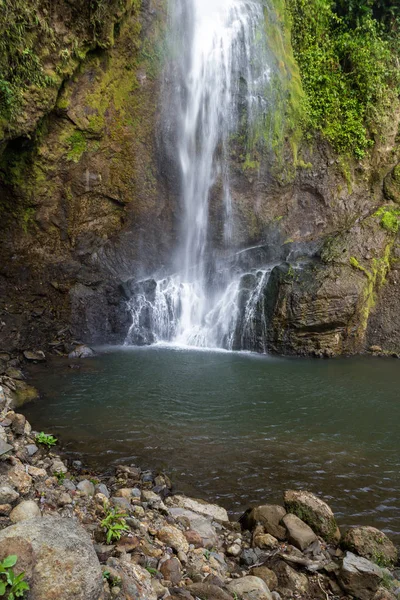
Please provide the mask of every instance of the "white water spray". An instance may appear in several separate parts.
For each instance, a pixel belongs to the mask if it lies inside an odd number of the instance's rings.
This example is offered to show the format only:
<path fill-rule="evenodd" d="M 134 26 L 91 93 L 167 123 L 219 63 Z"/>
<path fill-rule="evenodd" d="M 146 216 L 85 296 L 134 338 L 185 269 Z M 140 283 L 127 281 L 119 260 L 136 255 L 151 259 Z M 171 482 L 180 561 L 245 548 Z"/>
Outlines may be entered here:
<path fill-rule="evenodd" d="M 257 34 L 261 31 L 263 20 L 262 0 L 172 0 L 172 36 L 180 37 L 182 33 L 182 14 L 186 15 L 190 32 L 189 48 L 183 42 L 181 67 L 180 98 L 176 97 L 177 123 L 177 154 L 179 159 L 183 216 L 179 242 L 175 256 L 176 275 L 154 283 L 151 294 L 139 284 L 131 302 L 133 322 L 128 337 L 131 343 L 150 343 L 154 341 L 167 340 L 186 345 L 233 348 L 237 340 L 237 324 L 244 309 L 246 316 L 243 327 L 249 329 L 251 307 L 255 308 L 261 292 L 260 281 L 265 282 L 265 271 L 248 298 L 249 305 L 240 307 L 241 273 L 227 274 L 226 269 L 222 276 L 215 277 L 217 253 L 213 247 L 210 226 L 210 198 L 215 193 L 223 204 L 223 239 L 218 246 L 232 252 L 234 225 L 229 172 L 229 142 L 231 135 L 239 132 L 241 117 L 251 122 L 269 75 L 265 57 L 258 54 Z"/>

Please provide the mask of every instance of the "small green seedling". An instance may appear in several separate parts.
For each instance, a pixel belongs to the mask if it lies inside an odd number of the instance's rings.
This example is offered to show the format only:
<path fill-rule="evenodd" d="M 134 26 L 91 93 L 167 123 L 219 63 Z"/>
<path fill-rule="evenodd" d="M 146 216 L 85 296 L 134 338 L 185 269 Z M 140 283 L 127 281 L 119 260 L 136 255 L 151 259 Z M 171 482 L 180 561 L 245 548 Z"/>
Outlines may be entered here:
<path fill-rule="evenodd" d="M 101 527 L 104 527 L 106 530 L 106 536 L 107 544 L 110 544 L 114 540 L 119 540 L 123 532 L 130 530 L 125 520 L 126 514 L 117 512 L 116 509 L 108 509 L 105 507 L 104 509 L 106 514 L 105 518 L 101 521 Z"/>
<path fill-rule="evenodd" d="M 45 434 L 43 431 L 36 436 L 36 442 L 43 445 L 48 447 L 49 448 L 57 444 L 57 438 L 56 438 L 49 434 Z"/>
<path fill-rule="evenodd" d="M 18 575 L 15 574 L 12 568 L 16 564 L 18 557 L 15 555 L 10 555 L 0 562 L 0 596 L 6 596 L 7 600 L 15 600 L 15 598 L 22 598 L 24 595 L 30 588 L 28 584 L 24 579 L 26 574 L 23 572 Z"/>
<path fill-rule="evenodd" d="M 65 477 L 65 473 L 61 471 L 57 471 L 55 472 L 54 473 L 55 478 L 56 477 L 59 484 L 60 485 L 62 485 L 64 483 Z"/>

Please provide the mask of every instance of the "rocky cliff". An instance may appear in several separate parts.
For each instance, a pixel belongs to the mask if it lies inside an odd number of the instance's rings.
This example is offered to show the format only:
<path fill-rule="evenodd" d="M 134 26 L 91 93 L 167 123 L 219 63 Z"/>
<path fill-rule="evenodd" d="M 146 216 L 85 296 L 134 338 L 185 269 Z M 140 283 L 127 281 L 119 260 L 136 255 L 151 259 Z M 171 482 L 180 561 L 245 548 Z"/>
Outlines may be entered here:
<path fill-rule="evenodd" d="M 168 269 L 169 257 L 175 244 L 179 212 L 174 149 L 161 106 L 172 82 L 162 75 L 166 52 L 164 32 L 168 14 L 163 0 L 90 0 L 33 1 L 13 0 L 5 6 L 0 3 L 0 61 L 3 73 L 0 80 L 0 211 L 1 215 L 0 278 L 0 346 L 15 351 L 28 348 L 66 350 L 73 338 L 91 342 L 122 341 L 130 322 L 119 283 Z M 315 99 L 315 73 L 306 70 L 322 47 L 304 40 L 306 31 L 318 40 L 318 27 L 332 27 L 329 14 L 323 24 L 306 19 L 312 0 L 301 2 L 275 0 L 265 6 L 265 34 L 269 37 L 273 76 L 266 94 L 272 109 L 252 131 L 245 128 L 232 138 L 230 150 L 236 249 L 257 245 L 272 247 L 277 258 L 289 260 L 274 269 L 259 310 L 268 316 L 268 348 L 280 353 L 331 355 L 359 352 L 374 344 L 392 352 L 400 349 L 398 276 L 398 221 L 400 197 L 399 97 L 392 71 L 387 81 L 370 70 L 369 87 L 362 79 L 363 72 L 347 65 L 350 56 L 357 67 L 356 49 L 346 37 L 340 38 L 340 56 L 331 77 L 340 69 L 357 78 L 349 92 L 341 80 L 328 81 L 325 89 L 339 89 L 346 108 L 321 93 L 320 105 Z M 221 230 L 219 185 L 216 181 L 211 206 L 215 246 Z M 387 49 L 370 39 L 370 67 Z M 337 59 L 324 47 L 328 66 Z M 289 264 L 292 249 L 300 269 Z M 371 99 L 366 107 L 354 91 Z"/>

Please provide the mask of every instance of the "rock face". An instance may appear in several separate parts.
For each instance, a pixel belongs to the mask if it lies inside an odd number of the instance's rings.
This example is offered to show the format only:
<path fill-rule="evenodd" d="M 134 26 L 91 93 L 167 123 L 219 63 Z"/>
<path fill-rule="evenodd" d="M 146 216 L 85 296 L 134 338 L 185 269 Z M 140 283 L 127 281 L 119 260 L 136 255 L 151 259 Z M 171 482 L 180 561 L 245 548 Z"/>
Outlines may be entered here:
<path fill-rule="evenodd" d="M 358 557 L 351 552 L 347 552 L 343 562 L 340 574 L 340 581 L 342 586 L 348 593 L 361 600 L 370 600 L 378 589 L 384 575 L 382 570 L 378 566 L 364 558 Z"/>
<path fill-rule="evenodd" d="M 372 527 L 366 526 L 350 528 L 344 535 L 342 541 L 343 546 L 352 552 L 360 556 L 368 559 L 382 567 L 395 564 L 398 558 L 398 552 L 395 546 L 384 533 Z"/>
<path fill-rule="evenodd" d="M 2 559 L 9 554 L 16 553 L 23 564 L 31 590 L 28 597 L 32 600 L 99 600 L 102 590 L 102 575 L 100 565 L 89 536 L 75 520 L 47 516 L 28 520 L 0 531 L 0 555 Z"/>
<path fill-rule="evenodd" d="M 297 516 L 311 527 L 313 531 L 329 542 L 338 542 L 340 538 L 340 533 L 333 512 L 327 504 L 310 492 L 289 490 L 284 493 L 284 500 L 286 509 Z"/>
<path fill-rule="evenodd" d="M 49 11 L 46 0 L 31 0 L 25 39 L 39 66 L 38 81 L 21 90 L 15 115 L 2 115 L 0 126 L 0 206 L 1 210 L 0 287 L 2 292 L 0 346 L 19 351 L 41 347 L 68 354 L 75 337 L 89 343 L 124 340 L 131 321 L 126 308 L 125 282 L 162 269 L 169 272 L 181 218 L 179 180 L 176 145 L 162 134 L 167 130 L 177 131 L 167 119 L 168 107 L 160 108 L 160 101 L 170 98 L 168 76 L 162 81 L 162 62 L 167 14 L 165 1 L 110 0 L 105 12 L 101 0 L 57 2 L 54 11 Z M 398 277 L 385 277 L 390 266 L 395 271 L 399 256 L 396 232 L 384 228 L 378 207 L 399 207 L 399 153 L 396 138 L 400 113 L 396 105 L 374 148 L 363 161 L 349 159 L 345 166 L 329 145 L 318 139 L 302 144 L 289 138 L 272 152 L 268 145 L 251 157 L 239 131 L 229 148 L 234 228 L 232 250 L 267 247 L 267 264 L 283 263 L 275 269 L 257 308 L 254 339 L 248 342 L 254 350 L 323 356 L 359 352 L 376 342 L 389 351 L 400 347 Z M 276 55 L 271 65 L 278 72 L 287 72 L 301 91 L 301 82 L 289 41 L 290 35 L 279 15 L 274 13 L 275 33 L 287 46 L 282 56 Z M 221 184 L 217 179 L 210 198 L 210 235 L 217 249 L 223 246 Z M 9 12 L 3 9 L 4 29 L 11 24 Z M 13 68 L 19 63 L 18 44 L 16 61 L 4 59 Z M 294 271 L 293 267 L 298 258 L 305 267 Z M 269 324 L 262 340 L 260 329 L 265 321 Z M 267 137 L 271 131 L 258 131 L 256 138 Z M 31 20 L 34 14 L 43 15 L 37 24 Z M 247 265 L 249 269 L 260 267 L 256 260 Z M 26 22 L 17 12 L 14 23 Z M 286 97 L 279 111 L 286 113 Z M 250 291 L 243 280 L 243 296 Z M 138 344 L 153 341 L 144 337 Z M 284 116 L 278 112 L 279 127 Z"/>

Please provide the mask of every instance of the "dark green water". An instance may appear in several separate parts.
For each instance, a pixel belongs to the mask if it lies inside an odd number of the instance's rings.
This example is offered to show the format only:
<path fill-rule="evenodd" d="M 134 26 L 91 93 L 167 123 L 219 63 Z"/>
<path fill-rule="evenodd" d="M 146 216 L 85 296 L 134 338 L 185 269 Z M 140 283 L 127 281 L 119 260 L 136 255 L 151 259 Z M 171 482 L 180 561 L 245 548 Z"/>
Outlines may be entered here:
<path fill-rule="evenodd" d="M 308 489 L 322 495 L 333 507 L 342 525 L 369 524 L 381 528 L 400 541 L 400 397 L 400 366 L 399 361 L 363 358 L 324 361 L 273 358 L 257 355 L 152 347 L 140 349 L 104 349 L 97 358 L 81 362 L 81 370 L 69 369 L 64 361 L 35 369 L 33 376 L 44 398 L 26 407 L 25 412 L 35 429 L 51 432 L 60 437 L 68 449 L 83 457 L 86 463 L 95 466 L 106 466 L 123 461 L 155 469 L 166 470 L 181 491 L 217 501 L 236 514 L 254 503 L 281 501 L 282 492 L 290 487 Z"/>

